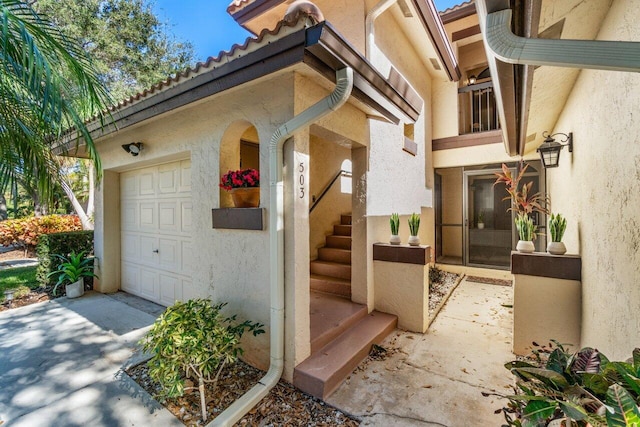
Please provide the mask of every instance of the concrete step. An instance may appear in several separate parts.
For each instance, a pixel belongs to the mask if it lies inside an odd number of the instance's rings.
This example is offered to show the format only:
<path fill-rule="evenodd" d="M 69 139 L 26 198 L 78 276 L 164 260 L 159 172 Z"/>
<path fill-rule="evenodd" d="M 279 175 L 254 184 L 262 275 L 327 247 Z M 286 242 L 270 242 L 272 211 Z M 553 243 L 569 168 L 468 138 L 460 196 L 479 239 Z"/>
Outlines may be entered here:
<path fill-rule="evenodd" d="M 347 298 L 350 302 L 351 294 L 351 284 L 350 280 L 342 279 L 321 275 L 311 274 L 310 279 L 310 288 L 311 290 L 338 296 L 342 298 Z"/>
<path fill-rule="evenodd" d="M 348 280 L 351 280 L 351 265 L 327 261 L 316 260 L 310 262 L 310 270 L 311 274 L 315 274 L 332 277 Z"/>
<path fill-rule="evenodd" d="M 298 365 L 294 371 L 293 382 L 295 386 L 312 395 L 325 400 L 342 382 L 352 371 L 356 366 L 366 358 L 373 344 L 380 344 L 389 333 L 396 327 L 398 317 L 374 311 L 360 320 L 335 339 L 323 347 L 316 353 Z"/>
<path fill-rule="evenodd" d="M 345 249 L 351 249 L 352 240 L 350 236 L 345 236 L 331 235 L 326 237 L 326 247 Z"/>
<path fill-rule="evenodd" d="M 312 291 L 310 297 L 310 320 L 311 352 L 313 354 L 336 338 L 356 323 L 367 315 L 367 309 L 365 305 L 353 303 L 349 300 L 336 296 Z"/>
<path fill-rule="evenodd" d="M 352 227 L 353 226 L 349 225 L 337 224 L 339 225 L 334 225 L 334 235 L 347 236 L 351 236 L 352 232 Z"/>
<path fill-rule="evenodd" d="M 343 249 L 323 247 L 318 249 L 318 259 L 324 261 L 328 261 L 349 264 L 351 263 L 351 250 L 347 249 Z"/>
<path fill-rule="evenodd" d="M 343 225 L 352 225 L 352 215 L 350 214 L 344 214 L 346 215 L 341 215 L 341 222 L 339 222 Z"/>

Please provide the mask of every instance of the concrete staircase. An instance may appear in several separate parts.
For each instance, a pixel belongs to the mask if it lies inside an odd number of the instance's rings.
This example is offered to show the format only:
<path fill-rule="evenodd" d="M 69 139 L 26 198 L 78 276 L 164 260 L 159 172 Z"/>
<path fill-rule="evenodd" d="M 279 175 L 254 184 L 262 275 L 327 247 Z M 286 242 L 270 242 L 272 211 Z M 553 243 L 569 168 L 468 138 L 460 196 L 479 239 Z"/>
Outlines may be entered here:
<path fill-rule="evenodd" d="M 367 356 L 373 344 L 380 344 L 389 333 L 394 330 L 397 324 L 397 317 L 374 311 L 369 314 L 366 305 L 353 303 L 350 299 L 351 291 L 351 215 L 342 215 L 339 225 L 334 226 L 334 234 L 326 238 L 327 246 L 319 249 L 319 259 L 311 262 L 311 288 L 310 311 L 311 356 L 294 369 L 293 385 L 318 398 L 324 399 L 337 389 L 342 382 Z"/>
<path fill-rule="evenodd" d="M 341 215 L 340 224 L 334 226 L 334 234 L 326 237 L 326 246 L 319 249 L 318 254 L 318 259 L 311 262 L 310 268 L 311 278 L 311 289 L 317 291 L 349 298 L 351 297 L 351 225 L 352 218 L 351 215 Z"/>

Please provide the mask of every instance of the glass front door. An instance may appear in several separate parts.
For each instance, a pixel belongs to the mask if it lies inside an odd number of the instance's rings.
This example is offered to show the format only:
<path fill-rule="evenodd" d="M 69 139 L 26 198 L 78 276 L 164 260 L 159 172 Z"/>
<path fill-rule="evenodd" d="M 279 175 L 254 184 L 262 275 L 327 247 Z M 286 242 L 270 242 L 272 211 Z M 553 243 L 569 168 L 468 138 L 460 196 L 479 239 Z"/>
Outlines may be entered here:
<path fill-rule="evenodd" d="M 510 256 L 514 241 L 513 213 L 508 210 L 510 206 L 510 199 L 503 200 L 506 194 L 502 185 L 494 186 L 495 178 L 494 172 L 501 172 L 497 169 L 495 170 L 464 171 L 464 196 L 465 202 L 464 213 L 466 260 L 467 265 L 486 267 L 508 268 L 510 264 Z"/>

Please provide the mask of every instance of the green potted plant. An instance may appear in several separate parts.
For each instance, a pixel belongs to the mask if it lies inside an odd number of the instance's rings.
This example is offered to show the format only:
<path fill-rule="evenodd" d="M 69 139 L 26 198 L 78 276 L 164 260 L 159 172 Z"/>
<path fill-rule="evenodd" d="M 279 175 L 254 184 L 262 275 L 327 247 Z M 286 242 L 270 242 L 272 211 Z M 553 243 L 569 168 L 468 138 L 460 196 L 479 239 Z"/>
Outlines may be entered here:
<path fill-rule="evenodd" d="M 230 171 L 222 176 L 219 186 L 223 189 L 230 192 L 235 208 L 241 208 L 258 207 L 260 202 L 260 180 L 259 171 L 255 169 L 241 169 L 243 170 Z"/>
<path fill-rule="evenodd" d="M 414 246 L 419 246 L 420 240 L 418 236 L 418 232 L 420 223 L 420 216 L 414 212 L 409 218 L 408 221 L 410 232 L 410 236 L 408 240 L 409 245 Z"/>
<path fill-rule="evenodd" d="M 477 224 L 477 228 L 480 229 L 484 229 L 485 225 L 484 220 L 484 211 L 482 210 L 480 210 L 478 214 Z"/>
<path fill-rule="evenodd" d="M 390 244 L 394 245 L 398 245 L 402 242 L 399 236 L 399 227 L 400 223 L 399 214 L 397 213 L 393 213 L 390 218 L 390 225 L 391 231 Z"/>
<path fill-rule="evenodd" d="M 519 240 L 516 248 L 519 252 L 528 253 L 534 252 L 535 248 L 533 241 L 535 237 L 537 228 L 533 221 L 528 214 L 521 213 L 516 216 L 515 222 L 519 237 Z"/>
<path fill-rule="evenodd" d="M 547 252 L 551 254 L 558 255 L 562 255 L 566 252 L 566 248 L 562 240 L 565 231 L 567 226 L 567 222 L 565 218 L 560 214 L 552 214 L 549 223 L 549 228 L 551 236 L 551 242 L 548 243 L 547 248 Z"/>
<path fill-rule="evenodd" d="M 68 298 L 76 298 L 84 295 L 84 277 L 97 277 L 93 271 L 93 264 L 92 259 L 85 257 L 85 250 L 78 253 L 73 252 L 67 257 L 60 255 L 54 255 L 62 260 L 62 262 L 55 271 L 48 274 L 48 277 L 57 277 L 57 282 L 54 287 L 52 292 L 55 296 L 60 285 L 65 285 L 65 291 Z"/>

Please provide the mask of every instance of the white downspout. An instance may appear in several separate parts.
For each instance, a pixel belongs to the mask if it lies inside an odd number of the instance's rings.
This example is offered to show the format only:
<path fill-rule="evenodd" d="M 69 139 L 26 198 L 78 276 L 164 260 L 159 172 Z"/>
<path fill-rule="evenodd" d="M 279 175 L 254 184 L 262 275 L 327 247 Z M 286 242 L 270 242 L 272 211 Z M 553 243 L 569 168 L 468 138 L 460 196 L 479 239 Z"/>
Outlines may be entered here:
<path fill-rule="evenodd" d="M 375 45 L 374 23 L 377 18 L 399 0 L 382 0 L 377 4 L 367 13 L 365 21 L 366 31 L 366 45 L 365 52 L 367 61 L 372 59 L 372 50 Z"/>
<path fill-rule="evenodd" d="M 284 241 L 283 165 L 283 143 L 300 129 L 307 126 L 340 107 L 349 99 L 353 86 L 353 70 L 347 67 L 336 72 L 336 87 L 332 93 L 279 127 L 272 136 L 269 145 L 269 164 L 270 186 L 269 214 L 270 282 L 271 306 L 270 320 L 271 328 L 270 356 L 271 360 L 269 370 L 257 384 L 218 416 L 207 426 L 231 426 L 238 421 L 265 396 L 278 382 L 283 372 L 284 360 L 284 314 L 285 310 L 284 263 Z"/>
<path fill-rule="evenodd" d="M 542 65 L 605 70 L 640 72 L 640 42 L 591 40 L 547 39 L 518 37 L 511 30 L 511 22 L 512 12 L 509 8 L 499 11 L 487 14 L 485 35 L 488 47 L 496 58 L 506 63 L 530 65 Z"/>

